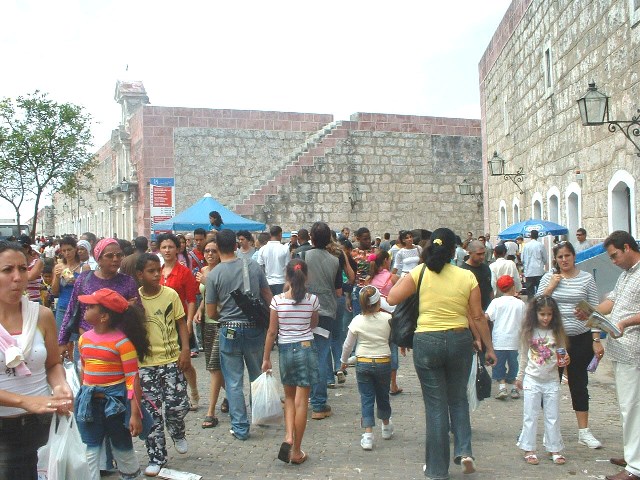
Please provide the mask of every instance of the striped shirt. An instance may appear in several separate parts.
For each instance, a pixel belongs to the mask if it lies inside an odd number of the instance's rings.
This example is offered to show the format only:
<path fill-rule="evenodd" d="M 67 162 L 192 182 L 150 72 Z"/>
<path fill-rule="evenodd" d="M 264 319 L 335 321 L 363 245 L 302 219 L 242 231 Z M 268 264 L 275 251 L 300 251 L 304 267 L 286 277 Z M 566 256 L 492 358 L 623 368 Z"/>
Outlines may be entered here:
<path fill-rule="evenodd" d="M 629 269 L 623 272 L 620 276 L 613 291 L 606 297 L 615 303 L 611 312 L 610 319 L 613 323 L 617 323 L 640 312 L 640 262 Z M 607 353 L 612 360 L 625 364 L 640 367 L 640 326 L 633 326 L 625 329 L 622 337 L 615 339 L 610 336 L 607 345 Z"/>
<path fill-rule="evenodd" d="M 117 330 L 108 333 L 100 334 L 90 329 L 81 336 L 78 343 L 83 369 L 83 384 L 91 386 L 111 386 L 125 382 L 129 398 L 132 398 L 135 377 L 138 372 L 137 352 L 132 342 L 121 332 Z"/>
<path fill-rule="evenodd" d="M 303 299 L 298 303 L 294 303 L 294 299 L 286 299 L 284 293 L 273 297 L 269 308 L 277 312 L 279 328 L 278 333 L 278 344 L 293 343 L 308 340 L 313 340 L 314 337 L 310 325 L 311 318 L 313 313 L 319 311 L 319 301 L 316 295 L 307 293 Z"/>
<path fill-rule="evenodd" d="M 574 312 L 576 306 L 581 300 L 585 300 L 590 304 L 594 306 L 598 305 L 599 301 L 597 287 L 593 276 L 589 273 L 581 270 L 579 274 L 572 278 L 563 278 L 552 292 L 551 297 L 557 302 L 562 318 L 565 331 L 568 336 L 573 336 L 589 332 L 590 328 L 586 326 L 586 323 L 577 319 Z M 542 295 L 547 288 L 552 277 L 553 273 L 546 273 L 541 280 L 537 292 L 537 296 Z"/>

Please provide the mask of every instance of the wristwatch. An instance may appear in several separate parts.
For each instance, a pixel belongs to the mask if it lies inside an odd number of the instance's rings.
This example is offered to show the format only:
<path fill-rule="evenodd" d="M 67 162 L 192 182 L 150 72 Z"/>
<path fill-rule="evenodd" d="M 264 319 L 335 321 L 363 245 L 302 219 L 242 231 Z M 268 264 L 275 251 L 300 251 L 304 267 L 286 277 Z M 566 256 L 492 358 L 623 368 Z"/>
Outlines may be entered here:
<path fill-rule="evenodd" d="M 601 339 L 599 338 L 593 338 L 593 342 L 595 342 L 600 343 L 601 341 Z"/>

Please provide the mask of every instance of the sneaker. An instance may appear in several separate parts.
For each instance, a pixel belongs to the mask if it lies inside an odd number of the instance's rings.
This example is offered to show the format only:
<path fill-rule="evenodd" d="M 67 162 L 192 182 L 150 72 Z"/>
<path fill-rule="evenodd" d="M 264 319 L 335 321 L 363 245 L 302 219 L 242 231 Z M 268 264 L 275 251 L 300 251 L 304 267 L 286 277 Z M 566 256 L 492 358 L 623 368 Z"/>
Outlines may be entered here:
<path fill-rule="evenodd" d="M 510 395 L 512 399 L 520 399 L 520 395 L 519 391 L 516 388 L 512 388 L 511 390 L 511 394 Z"/>
<path fill-rule="evenodd" d="M 602 443 L 594 437 L 590 431 L 588 427 L 584 429 L 579 429 L 579 436 L 578 443 L 586 446 L 592 449 L 598 449 L 602 447 Z"/>
<path fill-rule="evenodd" d="M 362 436 L 361 443 L 361 447 L 365 450 L 372 450 L 373 448 L 373 442 L 374 438 L 373 433 L 363 433 Z"/>
<path fill-rule="evenodd" d="M 508 398 L 508 394 L 506 388 L 500 388 L 498 392 L 495 397 L 497 399 L 504 400 Z"/>
<path fill-rule="evenodd" d="M 337 382 L 339 384 L 344 384 L 346 381 L 345 371 L 339 370 L 336 372 Z"/>
<path fill-rule="evenodd" d="M 313 411 L 312 414 L 312 419 L 320 420 L 331 416 L 332 415 L 332 411 L 330 406 L 329 405 L 325 405 L 320 411 Z"/>
<path fill-rule="evenodd" d="M 157 476 L 162 468 L 162 465 L 157 464 L 153 463 L 149 463 L 147 467 L 146 467 L 144 471 L 144 475 L 149 477 L 153 477 Z"/>
<path fill-rule="evenodd" d="M 391 421 L 392 420 L 389 420 L 389 424 L 387 425 L 382 424 L 381 430 L 382 432 L 382 438 L 386 440 L 392 438 L 394 431 L 394 427 Z"/>
<path fill-rule="evenodd" d="M 465 457 L 467 456 L 461 458 L 461 463 L 463 470 L 463 474 L 471 474 L 475 472 L 476 471 L 475 466 L 474 459 L 471 457 Z"/>
<path fill-rule="evenodd" d="M 356 356 L 352 356 L 348 358 L 347 365 L 351 366 L 355 366 L 357 362 L 357 358 Z"/>
<path fill-rule="evenodd" d="M 188 444 L 186 438 L 181 438 L 183 439 L 173 439 L 175 447 L 177 452 L 181 454 L 186 454 L 188 451 Z"/>
<path fill-rule="evenodd" d="M 237 439 L 242 441 L 246 441 L 248 439 L 248 435 L 247 437 L 242 437 L 236 433 L 235 433 L 233 429 L 230 429 L 229 432 L 233 437 Z"/>

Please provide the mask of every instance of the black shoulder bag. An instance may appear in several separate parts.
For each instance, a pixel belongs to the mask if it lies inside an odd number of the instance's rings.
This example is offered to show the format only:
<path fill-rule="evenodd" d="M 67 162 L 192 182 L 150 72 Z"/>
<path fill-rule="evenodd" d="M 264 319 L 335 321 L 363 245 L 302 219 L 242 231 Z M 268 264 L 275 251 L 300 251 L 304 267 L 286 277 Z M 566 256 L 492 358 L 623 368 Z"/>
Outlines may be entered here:
<path fill-rule="evenodd" d="M 244 293 L 240 288 L 230 292 L 230 295 L 241 310 L 251 322 L 255 322 L 258 328 L 262 328 L 266 329 L 269 327 L 270 315 L 269 308 L 264 303 L 261 298 L 257 298 L 250 290 L 250 283 L 247 260 L 243 257 L 243 283 Z"/>
<path fill-rule="evenodd" d="M 420 274 L 416 292 L 397 305 L 392 315 L 390 341 L 400 347 L 409 348 L 413 348 L 413 339 L 414 333 L 417 327 L 417 322 L 419 314 L 419 295 L 422 279 L 427 265 L 424 265 Z"/>

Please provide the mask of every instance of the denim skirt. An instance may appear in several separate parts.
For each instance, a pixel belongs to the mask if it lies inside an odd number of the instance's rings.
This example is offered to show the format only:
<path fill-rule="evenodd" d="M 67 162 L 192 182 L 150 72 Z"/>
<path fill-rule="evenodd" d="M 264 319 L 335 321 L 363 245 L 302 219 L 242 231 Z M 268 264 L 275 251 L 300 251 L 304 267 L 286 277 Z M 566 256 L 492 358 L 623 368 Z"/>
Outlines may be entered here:
<path fill-rule="evenodd" d="M 278 344 L 280 376 L 282 385 L 308 387 L 319 381 L 318 356 L 314 344 L 312 340 L 298 342 Z"/>

